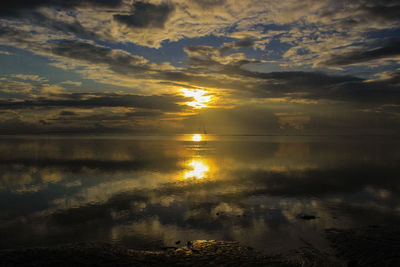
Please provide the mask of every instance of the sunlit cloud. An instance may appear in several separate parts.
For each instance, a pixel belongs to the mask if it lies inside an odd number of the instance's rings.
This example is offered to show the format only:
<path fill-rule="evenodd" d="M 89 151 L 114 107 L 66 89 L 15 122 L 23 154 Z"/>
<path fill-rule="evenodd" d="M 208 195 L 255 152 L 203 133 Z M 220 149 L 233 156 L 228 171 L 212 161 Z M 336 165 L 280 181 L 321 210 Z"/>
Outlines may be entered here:
<path fill-rule="evenodd" d="M 207 107 L 207 105 L 211 100 L 211 96 L 206 94 L 209 93 L 205 90 L 197 89 L 184 89 L 186 88 L 180 90 L 183 92 L 184 96 L 193 98 L 194 100 L 190 102 L 186 102 L 186 104 L 193 107 L 197 109 L 199 109 Z"/>
<path fill-rule="evenodd" d="M 344 109 L 356 115 L 355 124 L 367 119 L 363 113 L 380 114 L 376 128 L 398 128 L 399 111 L 382 107 L 399 106 L 399 36 L 400 20 L 395 12 L 400 7 L 396 1 L 377 3 L 368 0 L 344 1 L 321 1 L 309 0 L 298 3 L 289 0 L 255 1 L 205 1 L 201 0 L 141 1 L 118 0 L 105 2 L 95 0 L 66 3 L 59 1 L 1 3 L 0 20 L 0 55 L 5 61 L 0 79 L 0 108 L 18 113 L 18 121 L 2 120 L 15 126 L 37 114 L 38 121 L 47 122 L 46 127 L 57 124 L 61 132 L 75 123 L 67 115 L 61 120 L 44 109 L 54 109 L 55 99 L 63 99 L 65 95 L 90 92 L 156 96 L 181 94 L 186 99 L 173 101 L 180 109 L 159 111 L 165 116 L 157 123 L 144 116 L 139 120 L 135 114 L 136 129 L 141 132 L 140 126 L 151 125 L 153 130 L 192 134 L 197 127 L 188 127 L 188 121 L 199 121 L 200 113 L 212 108 L 201 120 L 215 121 L 216 128 L 240 132 L 264 133 L 269 124 L 271 131 L 307 131 L 315 128 L 317 124 L 335 131 L 344 125 L 351 125 L 342 114 Z M 112 128 L 130 122 L 123 115 L 112 116 L 100 111 L 96 103 L 90 118 L 93 122 L 97 118 L 97 125 L 103 127 L 105 122 Z M 254 113 L 242 113 L 243 107 L 251 105 L 265 116 L 269 121 Z M 78 103 L 70 99 L 62 104 L 69 109 L 81 108 Z M 305 116 L 281 116 L 273 114 L 301 114 Z M 32 115 L 28 116 L 26 106 L 31 106 Z M 334 111 L 325 112 L 325 103 Z M 338 114 L 333 121 L 329 114 Z M 329 117 L 321 119 L 319 113 Z M 224 115 L 216 114 L 223 109 Z"/>

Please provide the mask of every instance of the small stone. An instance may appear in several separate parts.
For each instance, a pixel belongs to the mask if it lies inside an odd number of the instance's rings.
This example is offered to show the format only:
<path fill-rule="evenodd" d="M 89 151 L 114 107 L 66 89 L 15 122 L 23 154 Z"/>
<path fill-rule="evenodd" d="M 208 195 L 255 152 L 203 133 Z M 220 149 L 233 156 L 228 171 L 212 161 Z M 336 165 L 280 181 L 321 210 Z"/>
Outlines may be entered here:
<path fill-rule="evenodd" d="M 181 241 L 179 240 L 174 243 L 177 244 L 177 245 L 181 243 Z"/>

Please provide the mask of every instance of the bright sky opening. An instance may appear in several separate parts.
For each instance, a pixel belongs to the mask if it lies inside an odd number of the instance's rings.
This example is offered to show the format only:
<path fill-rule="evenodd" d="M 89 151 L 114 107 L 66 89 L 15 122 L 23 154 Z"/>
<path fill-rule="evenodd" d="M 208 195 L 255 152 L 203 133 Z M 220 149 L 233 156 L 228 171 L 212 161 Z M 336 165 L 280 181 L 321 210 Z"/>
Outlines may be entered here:
<path fill-rule="evenodd" d="M 193 107 L 197 109 L 199 109 L 207 107 L 207 102 L 208 104 L 211 100 L 211 96 L 205 94 L 209 93 L 205 90 L 197 89 L 181 89 L 185 97 L 192 97 L 194 100 L 190 102 L 187 102 L 186 104 Z"/>

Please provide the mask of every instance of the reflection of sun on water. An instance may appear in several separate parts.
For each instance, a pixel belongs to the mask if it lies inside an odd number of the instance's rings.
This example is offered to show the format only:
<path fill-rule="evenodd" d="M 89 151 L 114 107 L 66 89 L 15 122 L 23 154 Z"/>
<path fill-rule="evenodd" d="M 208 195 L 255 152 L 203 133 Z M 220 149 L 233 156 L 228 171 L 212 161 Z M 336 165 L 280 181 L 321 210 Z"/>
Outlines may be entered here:
<path fill-rule="evenodd" d="M 192 141 L 197 142 L 201 141 L 202 140 L 202 136 L 199 134 L 194 134 L 192 137 Z"/>
<path fill-rule="evenodd" d="M 184 176 L 188 179 L 189 178 L 194 178 L 201 179 L 205 177 L 209 171 L 209 167 L 204 161 L 197 159 L 193 159 L 192 161 L 188 163 L 188 167 L 189 166 L 193 169 L 191 170 L 186 172 Z"/>
<path fill-rule="evenodd" d="M 187 102 L 186 104 L 193 107 L 198 109 L 202 108 L 207 107 L 207 103 L 211 101 L 211 96 L 207 95 L 204 95 L 208 92 L 206 90 L 194 89 L 181 89 L 181 90 L 186 97 L 192 97 L 194 100 L 191 102 Z"/>

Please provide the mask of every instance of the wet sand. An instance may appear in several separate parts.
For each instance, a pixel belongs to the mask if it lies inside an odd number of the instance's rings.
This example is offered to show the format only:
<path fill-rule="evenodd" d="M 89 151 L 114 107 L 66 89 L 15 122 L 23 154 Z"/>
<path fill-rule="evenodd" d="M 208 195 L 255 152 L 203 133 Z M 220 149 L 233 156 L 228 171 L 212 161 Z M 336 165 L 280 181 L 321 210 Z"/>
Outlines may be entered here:
<path fill-rule="evenodd" d="M 375 225 L 370 225 L 372 226 L 362 228 L 345 230 L 331 229 L 326 230 L 327 239 L 339 258 L 345 259 L 348 266 L 400 266 L 400 228 L 386 227 Z"/>
<path fill-rule="evenodd" d="M 129 249 L 114 245 L 93 243 L 77 244 L 66 245 L 49 248 L 49 247 L 8 250 L 4 250 L 0 252 L 0 262 L 1 266 L 201 266 L 205 265 L 210 266 L 312 266 L 316 264 L 319 266 L 338 266 L 327 262 L 325 256 L 311 251 L 304 251 L 290 257 L 279 255 L 269 256 L 262 253 L 258 252 L 251 248 L 242 246 L 235 242 L 213 241 L 193 241 L 179 248 L 164 248 L 159 251 L 142 251 Z"/>
<path fill-rule="evenodd" d="M 0 251 L 0 266 L 7 266 L 201 266 L 205 265 L 210 266 L 400 266 L 400 230 L 378 226 L 372 226 L 364 228 L 347 230 L 327 229 L 326 235 L 332 247 L 331 251 L 320 251 L 307 243 L 301 248 L 282 255 L 267 255 L 257 251 L 252 248 L 243 246 L 236 242 L 216 241 L 192 241 L 180 247 L 170 247 L 162 248 L 158 251 L 146 251 L 134 250 L 107 243 L 86 243 L 72 244 L 53 247 L 42 247 L 7 250 Z"/>

